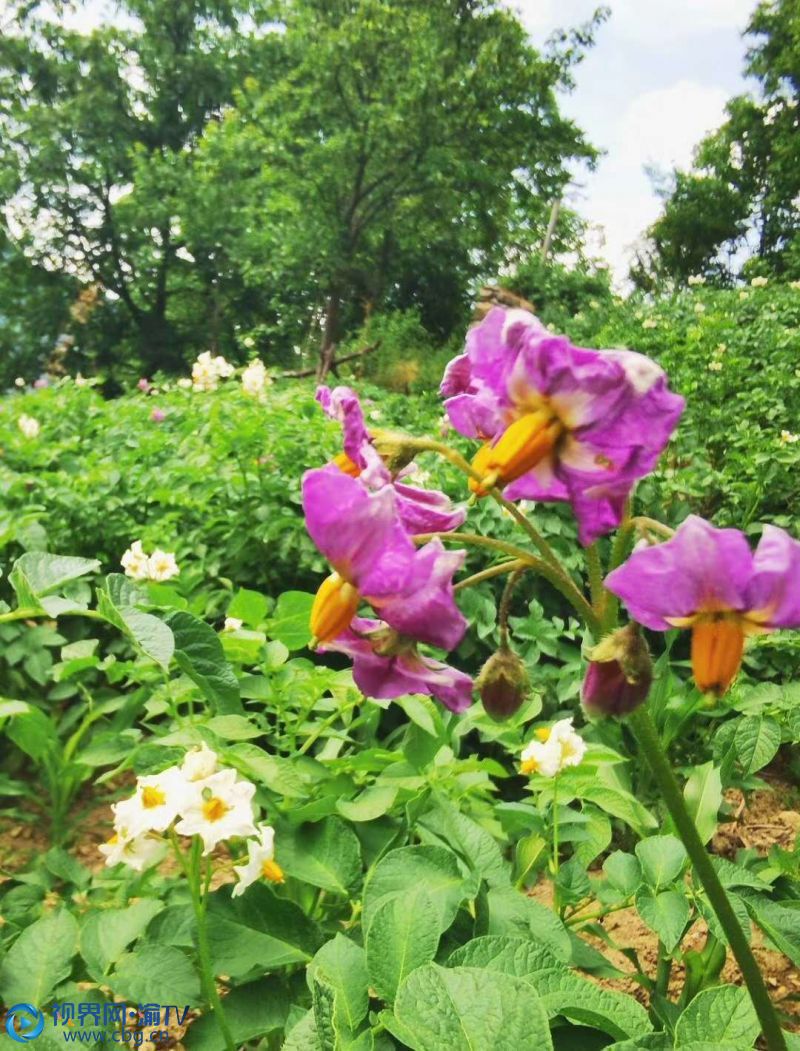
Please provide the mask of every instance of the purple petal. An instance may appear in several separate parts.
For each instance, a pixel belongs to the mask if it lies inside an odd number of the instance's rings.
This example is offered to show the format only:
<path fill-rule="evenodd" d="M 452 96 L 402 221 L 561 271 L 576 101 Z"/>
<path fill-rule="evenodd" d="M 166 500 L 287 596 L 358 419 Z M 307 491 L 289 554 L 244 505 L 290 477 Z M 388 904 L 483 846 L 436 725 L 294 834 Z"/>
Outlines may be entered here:
<path fill-rule="evenodd" d="M 410 651 L 394 657 L 380 656 L 374 652 L 369 639 L 356 632 L 376 631 L 383 626 L 380 621 L 357 620 L 352 623 L 357 630 L 348 630 L 324 648 L 348 654 L 353 661 L 353 676 L 357 686 L 367 696 L 382 699 L 392 699 L 409 694 L 421 694 L 433 696 L 454 712 L 463 712 L 471 705 L 473 684 L 469 676 L 443 663 Z"/>
<path fill-rule="evenodd" d="M 800 628 L 800 543 L 778 527 L 767 525 L 764 529 L 753 559 L 754 574 L 747 590 L 747 609 L 768 626 L 780 628 Z"/>
<path fill-rule="evenodd" d="M 376 492 L 370 492 L 360 481 L 345 474 L 332 464 L 323 468 L 307 471 L 303 478 L 302 490 L 307 529 L 316 546 L 336 570 L 362 592 L 377 597 L 396 594 L 406 587 L 418 554 L 399 519 L 394 492 L 391 486 L 385 486 Z"/>
<path fill-rule="evenodd" d="M 412 534 L 452 531 L 460 526 L 466 518 L 466 509 L 453 506 L 447 495 L 435 490 L 426 490 L 395 482 L 394 487 L 397 499 L 398 512 L 405 528 Z"/>
<path fill-rule="evenodd" d="M 605 585 L 624 602 L 632 618 L 654 630 L 667 630 L 673 626 L 667 619 L 688 617 L 697 612 L 729 609 L 741 611 L 747 607 L 747 588 L 753 569 L 753 557 L 745 536 L 737 530 L 716 528 L 698 516 L 689 516 L 671 539 L 664 543 L 634 552 L 628 560 L 606 578 Z"/>
<path fill-rule="evenodd" d="M 390 594 L 376 595 L 364 588 L 364 595 L 389 625 L 399 632 L 412 638 L 449 650 L 457 647 L 466 630 L 467 623 L 455 603 L 452 576 L 463 564 L 466 555 L 464 551 L 446 551 L 441 541 L 436 538 L 418 551 L 402 588 Z"/>
<path fill-rule="evenodd" d="M 370 445 L 370 438 L 366 426 L 358 397 L 352 389 L 341 385 L 331 390 L 327 387 L 319 386 L 316 393 L 316 399 L 327 415 L 341 423 L 343 431 L 343 448 L 348 457 L 359 467 L 364 469 L 367 465 L 364 455 L 364 447 Z"/>

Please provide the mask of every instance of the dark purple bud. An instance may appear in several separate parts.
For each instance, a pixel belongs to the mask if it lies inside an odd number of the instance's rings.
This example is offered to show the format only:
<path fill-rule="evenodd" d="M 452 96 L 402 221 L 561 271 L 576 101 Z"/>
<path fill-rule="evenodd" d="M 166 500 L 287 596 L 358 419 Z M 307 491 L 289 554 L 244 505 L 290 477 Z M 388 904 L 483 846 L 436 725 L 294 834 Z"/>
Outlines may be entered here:
<path fill-rule="evenodd" d="M 519 709 L 527 697 L 529 687 L 528 678 L 524 663 L 510 648 L 502 647 L 486 661 L 480 673 L 476 685 L 486 711 L 494 721 L 503 721 L 514 715 Z"/>
<path fill-rule="evenodd" d="M 629 624 L 601 641 L 592 651 L 582 689 L 582 703 L 589 715 L 623 716 L 628 714 L 645 701 L 652 684 L 652 664 L 646 644 L 640 633 L 638 625 Z"/>

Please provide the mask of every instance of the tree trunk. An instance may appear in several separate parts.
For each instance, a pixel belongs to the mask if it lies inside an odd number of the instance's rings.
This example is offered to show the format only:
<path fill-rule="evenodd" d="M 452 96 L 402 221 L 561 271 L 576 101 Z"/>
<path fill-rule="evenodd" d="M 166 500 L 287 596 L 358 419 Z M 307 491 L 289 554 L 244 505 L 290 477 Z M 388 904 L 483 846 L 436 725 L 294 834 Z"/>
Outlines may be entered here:
<path fill-rule="evenodd" d="M 145 374 L 151 375 L 160 370 L 170 373 L 181 371 L 183 364 L 180 342 L 171 324 L 163 314 L 157 313 L 143 314 L 138 320 L 140 356 Z"/>
<path fill-rule="evenodd" d="M 317 372 L 317 381 L 322 383 L 334 365 L 334 358 L 338 334 L 340 317 L 341 297 L 339 290 L 334 288 L 328 296 L 324 320 Z"/>

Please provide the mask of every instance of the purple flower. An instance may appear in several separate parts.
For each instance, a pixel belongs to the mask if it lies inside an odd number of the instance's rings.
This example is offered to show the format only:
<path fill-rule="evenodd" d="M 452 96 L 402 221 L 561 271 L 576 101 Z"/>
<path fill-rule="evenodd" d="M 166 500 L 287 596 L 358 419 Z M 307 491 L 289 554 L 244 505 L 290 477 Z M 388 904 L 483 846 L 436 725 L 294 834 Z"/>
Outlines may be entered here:
<path fill-rule="evenodd" d="M 138 389 L 144 393 L 148 393 L 151 389 L 151 385 L 150 381 L 146 377 L 141 377 L 137 384 Z"/>
<path fill-rule="evenodd" d="M 533 315 L 521 310 L 492 309 L 468 334 L 465 352 L 449 364 L 440 388 L 450 420 L 461 434 L 484 441 L 472 464 L 483 480 L 469 482 L 473 492 L 483 496 L 493 485 L 504 486 L 508 499 L 569 500 L 578 519 L 580 542 L 588 544 L 620 523 L 626 498 L 636 481 L 653 469 L 683 410 L 683 399 L 669 391 L 665 374 L 650 358 L 625 350 L 597 351 L 575 347 L 565 337 L 552 335 Z"/>
<path fill-rule="evenodd" d="M 163 422 L 166 418 L 166 414 L 163 409 L 156 408 L 151 412 L 150 416 L 150 420 L 155 423 L 159 423 Z"/>
<path fill-rule="evenodd" d="M 417 550 L 400 519 L 396 493 L 390 484 L 371 492 L 359 478 L 352 478 L 333 465 L 307 472 L 303 480 L 303 501 L 308 532 L 335 572 L 321 584 L 311 612 L 311 632 L 319 642 L 328 643 L 346 631 L 363 600 L 373 606 L 391 627 L 410 637 L 449 649 L 457 645 L 466 630 L 466 622 L 454 602 L 452 576 L 464 561 L 464 552 L 446 552 L 438 539 Z"/>
<path fill-rule="evenodd" d="M 426 490 L 401 483 L 403 471 L 393 475 L 381 458 L 366 426 L 358 397 L 350 388 L 342 386 L 332 389 L 322 386 L 317 389 L 316 397 L 326 414 L 340 422 L 343 430 L 343 452 L 334 458 L 333 463 L 346 474 L 359 478 L 371 489 L 377 490 L 390 484 L 395 487 L 398 511 L 405 528 L 411 533 L 444 532 L 454 530 L 463 523 L 467 513 L 461 508 L 454 508 L 446 495 L 436 490 Z"/>
<path fill-rule="evenodd" d="M 353 675 L 355 683 L 366 696 L 382 699 L 391 699 L 411 693 L 430 695 L 437 699 L 454 712 L 463 712 L 471 705 L 473 685 L 469 676 L 441 662 L 419 654 L 414 640 L 395 631 L 382 621 L 355 618 L 350 628 L 326 645 L 324 649 L 345 653 L 353 660 Z"/>
<path fill-rule="evenodd" d="M 765 525 L 759 545 L 753 553 L 744 534 L 734 529 L 718 529 L 697 516 L 689 516 L 668 542 L 634 552 L 626 563 L 611 573 L 605 581 L 606 587 L 623 600 L 632 618 L 654 630 L 665 631 L 676 627 L 692 629 L 692 668 L 697 687 L 704 692 L 725 693 L 740 667 L 745 637 L 778 628 L 800 627 L 800 543 L 778 528 Z"/>

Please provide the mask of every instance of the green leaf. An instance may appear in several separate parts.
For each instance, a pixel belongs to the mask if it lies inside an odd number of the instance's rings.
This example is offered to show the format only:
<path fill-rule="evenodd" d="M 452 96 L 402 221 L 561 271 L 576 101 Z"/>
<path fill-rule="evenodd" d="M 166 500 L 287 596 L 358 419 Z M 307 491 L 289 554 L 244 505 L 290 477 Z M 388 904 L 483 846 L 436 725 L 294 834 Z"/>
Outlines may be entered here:
<path fill-rule="evenodd" d="M 374 869 L 365 884 L 363 902 L 363 928 L 368 932 L 373 917 L 379 906 L 389 899 L 401 898 L 416 886 L 424 885 L 427 893 L 436 908 L 437 928 L 440 933 L 449 927 L 465 894 L 465 885 L 455 854 L 441 847 L 424 845 L 400 847 L 387 853 Z"/>
<path fill-rule="evenodd" d="M 659 826 L 655 818 L 636 797 L 620 788 L 604 784 L 598 781 L 582 781 L 577 792 L 579 798 L 591 801 L 608 813 L 622 820 L 640 834 Z"/>
<path fill-rule="evenodd" d="M 296 828 L 284 828 L 277 840 L 276 857 L 284 871 L 295 878 L 330 892 L 344 896 L 350 894 L 360 881 L 362 872 L 360 845 L 358 838 L 350 827 L 338 818 L 330 817 L 319 823 L 306 824 Z"/>
<path fill-rule="evenodd" d="M 247 976 L 257 967 L 260 973 L 290 964 L 307 963 L 319 947 L 321 938 L 316 926 L 295 903 L 277 896 L 263 884 L 254 884 L 240 897 L 232 899 L 229 887 L 213 893 L 209 896 L 208 928 L 214 972 L 236 978 Z"/>
<path fill-rule="evenodd" d="M 493 935 L 525 935 L 530 936 L 547 948 L 560 960 L 566 961 L 570 958 L 572 950 L 569 933 L 561 920 L 552 910 L 512 887 L 490 889 L 486 900 L 489 916 L 487 933 Z"/>
<path fill-rule="evenodd" d="M 342 934 L 337 934 L 333 939 L 322 946 L 309 964 L 307 970 L 307 980 L 313 992 L 313 982 L 321 978 L 334 991 L 333 1020 L 337 1030 L 344 1029 L 353 1033 L 366 1017 L 369 1005 L 368 978 L 365 950 Z"/>
<path fill-rule="evenodd" d="M 459 854 L 474 873 L 491 887 L 508 887 L 510 880 L 510 867 L 503 857 L 499 846 L 491 834 L 448 802 L 442 800 L 430 811 L 424 815 L 422 822 L 424 829 L 432 829 L 451 848 Z"/>
<path fill-rule="evenodd" d="M 693 1042 L 708 1042 L 711 1037 L 715 1046 L 726 1041 L 733 1045 L 748 1048 L 752 1047 L 761 1030 L 759 1022 L 746 989 L 730 985 L 726 985 L 704 990 L 697 994 L 680 1016 L 676 1028 L 676 1046 L 680 1048 Z"/>
<path fill-rule="evenodd" d="M 776 754 L 781 742 L 781 727 L 775 719 L 759 716 L 749 716 L 738 720 L 734 738 L 734 747 L 745 776 L 751 775 L 768 764 Z"/>
<path fill-rule="evenodd" d="M 166 615 L 166 621 L 172 631 L 175 641 L 175 659 L 182 671 L 192 679 L 211 703 L 216 714 L 243 714 L 236 676 L 225 658 L 223 648 L 217 633 L 208 625 L 188 612 L 178 610 Z"/>
<path fill-rule="evenodd" d="M 9 575 L 9 581 L 16 593 L 21 607 L 42 608 L 39 599 L 58 590 L 68 583 L 90 574 L 99 572 L 101 563 L 97 560 L 51 554 L 46 552 L 25 552 L 16 562 Z"/>
<path fill-rule="evenodd" d="M 684 894 L 675 890 L 668 890 L 655 894 L 643 889 L 637 896 L 635 902 L 637 910 L 644 921 L 658 936 L 663 943 L 667 952 L 671 952 L 679 943 L 690 918 L 691 910 Z"/>
<path fill-rule="evenodd" d="M 101 981 L 113 963 L 117 961 L 131 942 L 143 933 L 154 916 L 164 908 L 164 903 L 153 899 L 145 899 L 123 908 L 113 908 L 89 912 L 83 924 L 80 934 L 80 950 L 89 971 L 97 981 Z"/>
<path fill-rule="evenodd" d="M 284 1029 L 289 1009 L 288 997 L 280 981 L 272 976 L 232 989 L 225 998 L 224 1005 L 226 1018 L 237 1047 L 273 1032 Z M 188 1030 L 183 1042 L 189 1051 L 224 1051 L 226 1044 L 214 1012 L 205 1014 L 194 1022 Z"/>
<path fill-rule="evenodd" d="M 227 609 L 227 617 L 239 619 L 254 628 L 258 627 L 266 617 L 269 606 L 269 600 L 259 592 L 241 587 L 236 593 Z"/>
<path fill-rule="evenodd" d="M 439 943 L 440 935 L 439 924 L 440 916 L 424 885 L 408 888 L 407 895 L 386 898 L 376 909 L 369 925 L 366 942 L 367 963 L 370 982 L 384 1001 L 393 1002 L 401 984 L 414 969 L 433 960 Z"/>
<path fill-rule="evenodd" d="M 618 1039 L 650 1033 L 652 1026 L 645 1010 L 630 996 L 605 989 L 581 977 L 554 957 L 550 951 L 524 938 L 487 936 L 474 939 L 455 951 L 448 960 L 448 966 L 468 966 L 503 972 L 524 979 L 533 985 L 550 1016 L 563 1015 L 573 1021 L 601 1030 Z"/>
<path fill-rule="evenodd" d="M 231 714 L 215 716 L 209 719 L 204 725 L 216 735 L 226 741 L 243 741 L 263 736 L 264 731 L 257 726 L 244 716 Z"/>
<path fill-rule="evenodd" d="M 191 962 L 185 953 L 173 946 L 146 944 L 120 958 L 114 971 L 104 982 L 117 994 L 132 1003 L 162 1003 L 165 991 L 169 991 L 170 1002 L 182 1005 L 195 1005 L 201 996 L 200 980 Z"/>
<path fill-rule="evenodd" d="M 399 789 L 386 785 L 375 784 L 366 788 L 354 800 L 337 800 L 336 809 L 342 816 L 353 822 L 363 822 L 372 821 L 384 815 L 392 808 Z"/>
<path fill-rule="evenodd" d="M 446 969 L 434 964 L 428 964 L 413 971 L 400 988 L 393 1011 L 403 1030 L 411 1039 L 409 1046 L 415 1051 L 484 1051 L 494 1048 L 512 1048 L 516 1051 L 553 1051 L 546 1011 L 530 983 L 507 974 L 469 967 Z"/>
<path fill-rule="evenodd" d="M 710 762 L 696 767 L 688 779 L 684 787 L 684 797 L 691 816 L 704 843 L 708 842 L 716 832 L 718 814 L 722 799 L 721 777 L 719 769 Z"/>
<path fill-rule="evenodd" d="M 310 629 L 309 624 L 311 609 L 315 595 L 298 591 L 289 591 L 279 595 L 268 629 L 269 638 L 282 642 L 291 652 L 305 648 L 310 640 Z"/>
<path fill-rule="evenodd" d="M 166 669 L 169 665 L 174 654 L 175 644 L 172 631 L 160 618 L 134 608 L 133 603 L 142 599 L 130 581 L 120 575 L 112 574 L 106 580 L 104 588 L 98 591 L 98 612 L 109 622 L 130 638 L 146 655 Z"/>
<path fill-rule="evenodd" d="M 69 977 L 78 944 L 78 922 L 64 907 L 55 912 L 42 917 L 24 929 L 8 951 L 0 967 L 0 998 L 8 1005 L 24 1002 L 42 1008 L 48 1001 L 57 985 Z"/>
<path fill-rule="evenodd" d="M 784 953 L 796 966 L 800 966 L 800 911 L 782 905 L 759 896 L 742 894 L 745 905 L 755 921 L 780 951 Z"/>
<path fill-rule="evenodd" d="M 642 878 L 642 870 L 638 859 L 634 855 L 617 850 L 609 855 L 603 863 L 603 871 L 611 886 L 625 898 L 632 896 L 641 884 Z"/>
<path fill-rule="evenodd" d="M 675 881 L 680 874 L 687 860 L 687 853 L 682 843 L 677 837 L 670 835 L 650 837 L 639 842 L 635 848 L 636 855 L 640 862 L 645 880 L 653 890 L 657 891 Z"/>

